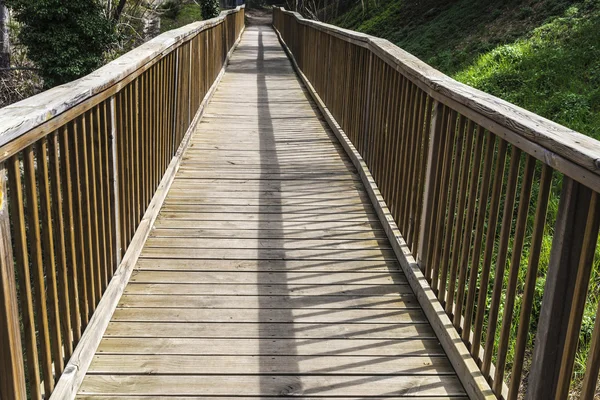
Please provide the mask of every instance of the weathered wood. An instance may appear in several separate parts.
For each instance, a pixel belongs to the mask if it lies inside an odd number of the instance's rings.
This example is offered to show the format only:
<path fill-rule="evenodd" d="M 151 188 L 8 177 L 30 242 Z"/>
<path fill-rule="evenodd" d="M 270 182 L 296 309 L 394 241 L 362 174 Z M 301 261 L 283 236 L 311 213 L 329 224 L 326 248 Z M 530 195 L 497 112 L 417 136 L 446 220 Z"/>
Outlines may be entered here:
<path fill-rule="evenodd" d="M 88 326 L 55 388 L 50 399 L 74 399 L 91 362 L 95 351 L 109 322 L 111 316 L 130 277 L 143 245 L 149 234 L 178 168 L 182 158 L 183 151 L 187 146 L 191 135 L 200 119 L 205 105 L 213 94 L 216 87 L 224 71 L 224 66 L 234 48 L 232 48 L 223 63 L 223 68 L 204 99 L 201 107 L 196 115 L 170 163 L 145 212 L 122 260 L 89 322 Z M 120 164 L 118 171 L 123 171 L 124 165 Z M 116 218 L 115 221 L 122 224 L 123 220 Z M 118 157 L 119 151 L 115 151 L 114 156 Z M 115 199 L 120 198 L 115 193 Z M 118 178 L 122 181 L 122 176 Z"/>
<path fill-rule="evenodd" d="M 470 357 L 467 349 L 461 342 L 458 333 L 451 328 L 451 323 L 440 304 L 436 300 L 419 267 L 412 256 L 395 224 L 393 219 L 366 165 L 361 156 L 346 136 L 304 74 L 299 69 L 295 59 L 290 56 L 298 74 L 307 88 L 335 134 L 340 141 L 359 173 L 371 200 L 374 206 L 396 254 L 422 306 L 442 344 L 448 353 L 451 362 L 468 394 L 476 398 L 494 398 L 493 393 L 475 363 Z M 287 53 L 291 55 L 289 49 L 279 37 Z"/>
<path fill-rule="evenodd" d="M 211 375 L 204 380 L 197 377 L 173 376 L 164 375 L 150 376 L 91 375 L 82 386 L 81 394 L 111 394 L 126 395 L 130 394 L 145 395 L 199 395 L 232 397 L 238 395 L 269 396 L 278 395 L 283 391 L 286 396 L 300 396 L 318 391 L 324 396 L 333 396 L 346 398 L 350 396 L 376 396 L 387 395 L 400 396 L 404 395 L 419 396 L 455 396 L 463 393 L 460 383 L 455 377 L 439 376 L 373 376 L 366 379 L 343 375 L 323 376 L 314 375 L 298 376 L 275 375 L 270 378 L 268 384 L 261 385 L 262 379 L 257 376 L 241 376 Z"/>
<path fill-rule="evenodd" d="M 341 389 L 331 389 L 315 383 L 313 392 L 321 397 L 335 395 L 347 398 L 358 393 L 365 396 L 394 393 L 399 396 L 460 395 L 465 393 L 404 277 L 371 209 L 361 183 L 355 179 L 315 179 L 319 166 L 311 162 L 325 156 L 337 170 L 350 171 L 346 155 L 324 151 L 310 152 L 312 137 L 318 138 L 319 148 L 334 148 L 335 137 L 319 123 L 305 132 L 305 152 L 297 157 L 267 140 L 239 155 L 216 149 L 188 150 L 151 237 L 108 325 L 94 361 L 79 394 L 100 393 L 124 395 L 121 383 L 113 387 L 114 379 L 146 379 L 152 394 L 134 383 L 130 393 L 155 396 L 176 395 L 178 388 L 160 380 L 182 381 L 192 373 L 199 385 L 188 394 L 210 397 L 219 394 L 225 397 L 278 395 L 269 389 L 280 373 L 295 381 L 328 378 Z M 275 35 L 261 28 L 247 31 L 242 46 L 249 46 L 230 61 L 231 74 L 225 74 L 208 110 L 231 110 L 240 88 L 278 104 L 280 99 L 268 97 L 278 92 L 279 84 L 288 92 L 285 100 L 298 98 L 309 104 L 288 63 L 277 48 Z M 294 126 L 294 115 L 289 115 L 285 130 L 279 131 L 279 123 L 273 111 L 265 108 L 257 111 L 258 131 L 238 127 L 247 137 L 268 138 L 275 132 L 292 140 L 303 125 Z M 244 120 L 245 116 L 206 118 L 193 137 L 213 138 L 215 145 L 233 140 L 218 127 L 229 127 L 232 120 Z M 227 173 L 241 170 L 234 162 L 249 156 L 256 173 L 248 180 Z M 197 160 L 215 162 L 214 167 L 203 171 L 201 179 L 186 172 Z M 248 68 L 257 57 L 257 81 L 234 72 Z M 219 373 L 229 374 L 223 382 L 210 386 L 199 376 L 210 369 L 213 381 L 221 379 Z M 293 168 L 296 172 L 314 171 L 292 179 L 281 179 L 279 175 Z M 272 67 L 280 71 L 277 82 L 265 83 Z M 348 378 L 359 375 L 356 382 L 344 389 Z M 340 216 L 337 204 L 352 212 Z M 244 391 L 226 382 L 237 379 Z M 388 379 L 385 388 L 372 382 Z M 176 357 L 186 358 L 177 369 Z M 318 115 L 314 110 L 311 117 L 317 122 Z M 124 357 L 132 362 L 119 364 Z M 151 369 L 154 375 L 141 376 Z M 408 357 L 389 357 L 409 353 Z M 304 353 L 307 368 L 300 358 Z M 178 55 L 185 60 L 185 50 Z M 175 115 L 186 116 L 178 109 Z"/>
<path fill-rule="evenodd" d="M 20 320 L 16 287 L 15 272 L 11 238 L 12 238 L 9 214 L 7 187 L 7 173 L 5 164 L 0 164 L 0 304 L 2 317 L 0 321 L 0 368 L 2 372 L 0 376 L 0 398 L 8 400 L 17 400 L 27 397 L 23 354 L 21 344 Z"/>
<path fill-rule="evenodd" d="M 298 373 L 293 366 L 298 366 L 300 374 L 313 374 L 334 375 L 342 373 L 346 375 L 389 375 L 392 370 L 394 375 L 454 375 L 453 368 L 445 357 L 415 356 L 384 357 L 376 363 L 372 363 L 372 357 L 358 356 L 295 356 L 275 355 L 261 364 L 261 357 L 232 355 L 228 356 L 221 355 L 217 357 L 212 356 L 172 355 L 134 355 L 126 357 L 119 355 L 96 355 L 88 372 L 95 375 L 116 373 L 132 375 L 144 374 L 157 375 L 173 375 L 230 374 L 243 375 L 264 373 L 287 374 L 294 374 Z"/>
<path fill-rule="evenodd" d="M 566 344 L 572 338 L 566 337 L 570 326 L 569 321 L 575 298 L 582 295 L 581 291 L 576 291 L 577 276 L 591 267 L 591 262 L 587 264 L 582 252 L 587 243 L 585 239 L 589 237 L 588 230 L 580 228 L 588 226 L 588 214 L 597 215 L 597 210 L 590 208 L 592 191 L 583 185 L 566 177 L 563 179 L 561 196 L 554 233 L 549 263 L 534 350 L 534 363 L 530 372 L 527 395 L 527 399 L 541 399 L 554 398 L 560 385 L 564 384 L 563 380 L 570 380 L 570 376 L 561 375 L 561 365 Z M 597 236 L 597 221 L 594 226 Z"/>

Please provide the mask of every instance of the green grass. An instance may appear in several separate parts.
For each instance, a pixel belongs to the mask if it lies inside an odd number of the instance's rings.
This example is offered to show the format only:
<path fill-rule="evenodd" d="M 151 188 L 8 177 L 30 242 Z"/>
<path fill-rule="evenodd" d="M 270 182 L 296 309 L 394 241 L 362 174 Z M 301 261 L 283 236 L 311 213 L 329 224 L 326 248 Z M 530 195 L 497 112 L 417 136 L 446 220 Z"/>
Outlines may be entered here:
<path fill-rule="evenodd" d="M 191 3 L 184 4 L 176 10 L 170 10 L 164 13 L 161 17 L 161 32 L 165 32 L 171 30 L 184 26 L 197 21 L 203 20 L 202 14 L 200 6 L 193 2 Z"/>
<path fill-rule="evenodd" d="M 468 0 L 443 1 L 427 0 L 420 2 L 393 0 L 377 7 L 373 5 L 365 15 L 359 4 L 334 22 L 340 26 L 386 38 L 436 68 L 458 80 L 497 96 L 592 137 L 600 139 L 600 1 L 525 0 L 475 2 Z"/>

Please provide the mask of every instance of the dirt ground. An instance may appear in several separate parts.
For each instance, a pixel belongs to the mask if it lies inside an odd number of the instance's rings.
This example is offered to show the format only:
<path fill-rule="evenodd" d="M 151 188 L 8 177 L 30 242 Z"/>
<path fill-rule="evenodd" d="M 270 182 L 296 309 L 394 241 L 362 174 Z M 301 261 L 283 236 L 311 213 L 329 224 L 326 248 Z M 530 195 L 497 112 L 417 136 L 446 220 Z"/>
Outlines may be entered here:
<path fill-rule="evenodd" d="M 246 21 L 246 25 L 270 25 L 272 22 L 272 11 L 264 9 L 249 9 L 245 11 Z"/>

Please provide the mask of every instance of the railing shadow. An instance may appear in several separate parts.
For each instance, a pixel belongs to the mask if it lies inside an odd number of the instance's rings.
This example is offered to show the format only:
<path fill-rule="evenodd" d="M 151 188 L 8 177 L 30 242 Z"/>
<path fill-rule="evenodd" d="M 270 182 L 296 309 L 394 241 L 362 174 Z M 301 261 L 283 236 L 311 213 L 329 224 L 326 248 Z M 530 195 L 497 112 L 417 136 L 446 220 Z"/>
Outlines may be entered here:
<path fill-rule="evenodd" d="M 260 193 L 259 198 L 258 243 L 264 240 L 272 241 L 277 248 L 284 249 L 284 234 L 283 223 L 281 219 L 276 222 L 263 218 L 271 213 L 282 214 L 281 185 L 280 180 L 266 180 L 268 176 L 279 178 L 281 172 L 277 160 L 276 143 L 273 124 L 273 119 L 269 107 L 269 91 L 267 87 L 267 77 L 269 73 L 269 67 L 264 57 L 269 48 L 264 45 L 263 36 L 263 30 L 272 31 L 269 26 L 257 26 L 253 28 L 258 30 L 258 43 L 256 63 L 257 100 L 261 104 L 257 105 L 261 168 Z M 264 338 L 272 334 L 265 329 L 270 320 L 271 315 L 271 299 L 264 291 L 269 289 L 269 284 L 279 284 L 283 292 L 288 296 L 287 283 L 287 273 L 283 272 L 276 275 L 278 281 L 261 282 L 265 274 L 259 273 L 270 269 L 269 263 L 264 261 L 269 259 L 269 250 L 259 246 L 257 261 L 258 270 L 257 285 L 259 292 L 259 308 L 258 312 L 259 326 L 259 337 Z M 260 394 L 272 393 L 274 381 L 271 375 L 273 369 L 268 366 L 272 359 L 268 355 L 270 351 L 268 342 L 261 340 L 259 348 Z M 296 359 L 297 351 L 294 340 L 290 340 L 286 353 L 289 357 L 280 358 L 286 365 L 280 365 L 280 369 L 290 373 L 291 375 L 298 376 L 299 370 Z M 285 313 L 284 318 L 285 322 L 277 324 L 278 330 L 276 337 L 294 339 L 293 309 L 278 310 Z M 299 377 L 284 388 L 277 388 L 281 395 L 285 395 L 302 392 L 302 384 Z M 264 237 L 266 232 L 274 229 L 281 234 L 276 237 Z M 268 163 L 263 163 L 263 157 L 268 154 L 272 155 Z M 272 195 L 265 198 L 264 193 L 272 190 Z"/>

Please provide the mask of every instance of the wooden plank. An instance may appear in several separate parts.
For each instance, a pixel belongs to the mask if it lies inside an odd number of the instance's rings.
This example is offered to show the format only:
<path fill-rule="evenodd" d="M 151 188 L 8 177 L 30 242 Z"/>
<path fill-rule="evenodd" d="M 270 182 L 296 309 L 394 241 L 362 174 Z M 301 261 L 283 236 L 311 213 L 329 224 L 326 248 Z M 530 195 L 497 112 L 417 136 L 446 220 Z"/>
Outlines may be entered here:
<path fill-rule="evenodd" d="M 403 284 L 407 283 L 403 274 L 391 275 L 389 271 L 375 272 L 357 275 L 353 272 L 329 272 L 324 273 L 296 272 L 263 272 L 259 270 L 255 272 L 239 272 L 219 271 L 211 272 L 167 271 L 137 271 L 131 276 L 130 283 L 174 283 L 193 284 L 197 283 L 208 284 L 244 284 L 249 285 L 261 284 L 266 285 L 270 284 L 323 285 L 337 285 L 341 288 L 346 285 L 358 285 L 363 286 L 370 285 Z"/>
<path fill-rule="evenodd" d="M 166 247 L 158 248 L 147 247 L 142 250 L 141 258 L 161 258 L 214 259 L 277 259 L 281 260 L 306 259 L 329 260 L 394 260 L 395 258 L 393 251 L 384 249 L 368 250 L 290 250 L 283 249 L 279 250 L 275 249 L 237 249 L 234 253 L 231 248 L 214 249 L 216 248 L 204 249 L 198 249 Z"/>
<path fill-rule="evenodd" d="M 116 396 L 104 395 L 78 395 L 76 400 L 158 400 L 165 397 L 160 396 L 126 396 L 120 395 Z M 202 396 L 186 396 L 182 397 L 178 396 L 169 396 L 169 400 L 220 400 L 224 397 Z M 240 400 L 254 400 L 261 399 L 262 396 L 249 397 L 243 396 L 235 396 L 235 399 Z M 405 399 L 414 399 L 415 397 L 411 395 L 403 396 L 392 395 L 391 397 L 383 397 L 381 398 Z M 299 396 L 295 396 L 295 398 L 306 400 L 318 400 L 324 397 Z M 424 397 L 420 396 L 418 400 L 439 400 L 441 397 Z M 458 396 L 452 396 L 452 400 L 468 400 L 468 397 Z M 269 397 L 269 400 L 284 400 L 289 399 L 289 397 Z M 364 397 L 343 397 L 347 400 L 364 400 Z"/>
<path fill-rule="evenodd" d="M 345 261 L 333 261 L 329 262 L 304 260 L 192 260 L 169 259 L 165 260 L 151 259 L 139 259 L 135 270 L 182 271 L 241 271 L 254 272 L 258 271 L 265 272 L 308 272 L 323 273 L 340 272 L 369 273 L 388 271 L 401 274 L 399 264 L 394 261 L 359 261 L 355 260 Z"/>
<path fill-rule="evenodd" d="M 454 375 L 453 369 L 445 357 L 433 357 L 429 356 L 417 357 L 406 356 L 381 358 L 375 362 L 373 357 L 347 356 L 324 356 L 320 357 L 308 356 L 241 356 L 237 355 L 227 356 L 221 355 L 217 356 L 163 355 L 133 355 L 127 358 L 120 355 L 96 355 L 87 374 L 94 375 L 116 374 L 139 375 L 171 375 L 234 374 L 238 375 L 259 374 L 285 374 L 304 375 L 311 374 L 334 375 L 338 374 L 351 375 Z"/>
<path fill-rule="evenodd" d="M 312 309 L 293 308 L 289 309 L 269 309 L 266 303 L 263 308 L 250 311 L 249 309 L 208 309 L 186 308 L 117 308 L 113 315 L 112 320 L 116 322 L 161 322 L 184 323 L 227 323 L 232 322 L 239 323 L 246 322 L 258 324 L 266 322 L 273 323 L 303 323 L 352 324 L 356 323 L 367 324 L 396 324 L 423 323 L 428 322 L 419 309 L 406 308 L 391 310 L 351 309 L 347 310 L 341 309 L 323 309 L 317 313 Z"/>
<path fill-rule="evenodd" d="M 418 356 L 441 356 L 446 355 L 436 339 L 419 338 L 411 339 L 363 339 L 343 340 L 330 340 L 325 342 L 319 339 L 307 339 L 302 341 L 303 346 L 297 346 L 296 339 L 243 339 L 237 338 L 229 339 L 207 338 L 200 339 L 188 338 L 103 338 L 98 348 L 97 355 L 194 355 L 215 356 L 224 355 L 247 356 L 274 356 L 278 355 L 311 356 L 315 359 L 319 357 L 332 356 L 354 356 L 387 357 Z"/>
<path fill-rule="evenodd" d="M 185 220 L 187 219 L 176 220 L 163 218 L 156 222 L 155 227 L 165 229 L 228 229 L 237 230 L 241 229 L 262 230 L 286 230 L 288 229 L 299 230 L 297 229 L 318 231 L 335 229 L 334 230 L 359 232 L 366 231 L 370 231 L 374 229 L 381 229 L 381 225 L 375 221 L 364 222 L 358 221 L 327 221 L 323 222 L 315 221 L 269 221 L 263 222 L 239 220 L 233 221 L 229 218 L 219 221 Z"/>
<path fill-rule="evenodd" d="M 457 377 L 435 376 L 380 376 L 356 377 L 339 375 L 325 376 L 297 376 L 275 375 L 264 378 L 260 376 L 231 376 L 223 375 L 197 376 L 168 376 L 164 375 L 152 376 L 90 375 L 81 387 L 81 394 L 152 395 L 190 395 L 235 396 L 239 395 L 276 396 L 283 392 L 287 396 L 296 396 L 318 392 L 320 396 L 394 396 L 402 395 L 421 396 L 450 396 L 465 394 Z"/>
<path fill-rule="evenodd" d="M 233 238 L 246 239 L 262 240 L 279 239 L 284 237 L 288 240 L 342 240 L 347 241 L 380 239 L 384 237 L 385 233 L 381 230 L 377 229 L 352 231 L 352 230 L 320 229 L 285 229 L 281 228 L 267 229 L 224 229 L 208 228 L 204 229 L 184 228 L 163 229 L 155 227 L 152 231 L 150 237 L 155 238 L 212 238 L 235 239 Z"/>
<path fill-rule="evenodd" d="M 412 294 L 408 285 L 357 285 L 341 287 L 330 285 L 296 285 L 292 284 L 250 285 L 203 284 L 199 283 L 189 284 L 150 283 L 130 284 L 126 289 L 125 294 L 154 295 L 187 295 L 206 296 L 206 298 L 198 298 L 196 303 L 217 307 L 220 302 L 228 307 L 243 307 L 256 308 L 259 300 L 269 301 L 275 307 L 283 307 L 287 304 L 302 304 L 325 307 L 329 304 L 335 303 L 341 306 L 356 307 L 390 307 L 398 298 L 377 297 L 380 296 L 396 296 L 400 294 Z M 175 297 L 169 300 L 162 297 L 139 298 L 140 305 L 144 300 L 155 306 L 161 306 L 161 299 L 166 304 L 172 304 L 182 299 Z M 271 299 L 258 299 L 253 296 L 278 296 Z M 279 296 L 301 296 L 297 298 L 286 299 Z M 229 298 L 225 296 L 235 296 L 239 298 Z M 302 298 L 307 296 L 311 298 Z"/>
<path fill-rule="evenodd" d="M 210 238 L 205 239 L 197 238 L 186 238 L 152 237 L 147 240 L 146 245 L 147 248 L 163 248 L 167 247 L 174 248 L 178 247 L 199 249 L 230 248 L 245 249 L 283 249 L 287 250 L 316 249 L 364 250 L 385 249 L 389 249 L 389 242 L 386 240 L 341 240 L 323 239 L 319 240 L 301 239 L 286 239 L 284 235 L 283 238 L 263 239 L 247 239 L 237 238 L 233 239 L 221 238 L 216 239 Z"/>

